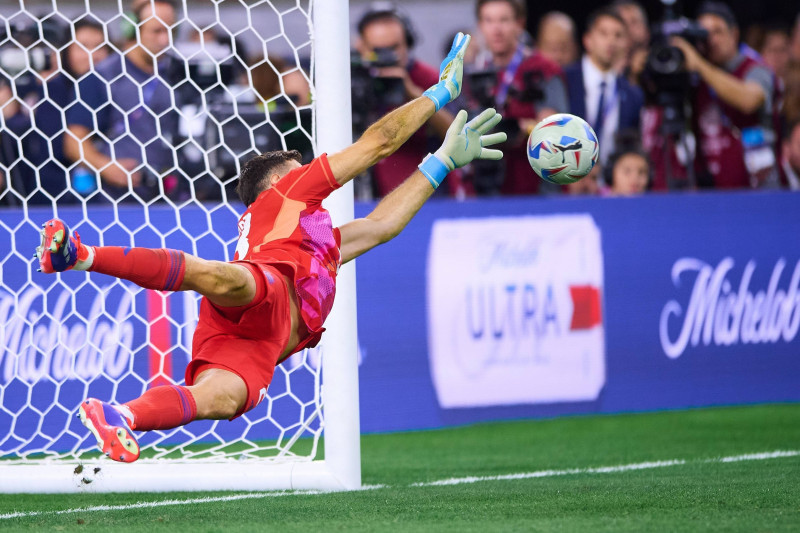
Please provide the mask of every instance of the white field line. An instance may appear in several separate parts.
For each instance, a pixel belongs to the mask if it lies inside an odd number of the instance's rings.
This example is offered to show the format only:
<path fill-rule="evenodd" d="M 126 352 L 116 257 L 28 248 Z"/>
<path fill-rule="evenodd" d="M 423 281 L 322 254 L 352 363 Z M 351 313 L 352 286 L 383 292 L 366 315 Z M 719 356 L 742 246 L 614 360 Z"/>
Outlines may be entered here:
<path fill-rule="evenodd" d="M 635 463 L 623 465 L 557 470 L 546 470 L 524 473 L 490 476 L 453 478 L 429 482 L 413 483 L 410 487 L 425 487 L 454 485 L 490 481 L 501 481 L 562 476 L 580 474 L 605 474 L 648 469 L 654 469 L 686 464 L 725 463 L 783 458 L 800 456 L 800 450 L 778 450 L 778 451 L 754 453 L 695 461 L 689 461 L 680 459 Z M 174 499 L 121 505 L 105 505 L 50 511 L 14 512 L 0 515 L 0 520 L 48 515 L 56 515 L 124 510 L 235 501 L 249 499 L 259 499 L 285 496 L 326 494 L 326 491 L 284 491 L 236 494 L 227 496 L 198 498 L 179 500 Z M 385 485 L 365 485 L 356 491 L 373 490 L 392 487 Z"/>
<path fill-rule="evenodd" d="M 685 464 L 685 460 L 671 460 L 665 461 L 647 462 L 623 465 L 592 468 L 557 470 L 546 470 L 533 472 L 491 476 L 454 478 L 428 482 L 416 483 L 411 485 L 417 487 L 454 485 L 487 481 L 500 481 L 524 479 L 550 477 L 579 474 L 612 473 L 634 470 L 657 468 Z"/>
<path fill-rule="evenodd" d="M 549 470 L 533 472 L 493 476 L 454 478 L 424 483 L 416 483 L 411 486 L 435 486 L 452 485 L 488 481 L 494 481 L 549 477 L 579 474 L 601 474 L 622 472 L 636 470 L 659 468 L 686 464 L 690 462 L 709 463 L 727 463 L 745 461 L 762 460 L 787 457 L 794 457 L 800 455 L 800 451 L 773 451 L 709 459 L 698 461 L 674 460 L 636 463 L 624 465 L 577 469 L 555 470 Z"/>
<path fill-rule="evenodd" d="M 765 452 L 720 458 L 719 461 L 724 463 L 754 460 L 759 460 L 786 457 L 792 457 L 800 455 L 800 451 L 774 451 L 772 452 Z"/>

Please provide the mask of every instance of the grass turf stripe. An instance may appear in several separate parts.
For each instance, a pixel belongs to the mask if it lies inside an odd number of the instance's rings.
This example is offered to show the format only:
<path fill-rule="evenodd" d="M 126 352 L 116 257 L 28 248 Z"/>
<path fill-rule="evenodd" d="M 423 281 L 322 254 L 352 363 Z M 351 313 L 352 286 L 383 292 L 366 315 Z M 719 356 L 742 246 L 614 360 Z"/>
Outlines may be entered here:
<path fill-rule="evenodd" d="M 475 476 L 456 478 L 410 484 L 410 487 L 430 487 L 463 484 L 490 481 L 502 481 L 584 474 L 606 474 L 683 465 L 691 463 L 726 463 L 795 457 L 800 456 L 800 450 L 777 450 L 769 452 L 753 453 L 694 461 L 689 461 L 680 459 L 634 463 L 622 465 L 556 470 L 549 470 L 492 476 Z M 235 501 L 240 500 L 300 495 L 312 495 L 325 494 L 325 491 L 312 490 L 248 493 L 214 497 L 208 497 L 179 500 L 174 499 L 150 502 L 140 502 L 124 505 L 105 505 L 50 511 L 14 512 L 0 515 L 0 520 L 51 515 L 59 515 L 83 512 L 95 512 L 124 510 Z M 386 485 L 365 485 L 355 491 L 373 490 L 393 487 Z"/>

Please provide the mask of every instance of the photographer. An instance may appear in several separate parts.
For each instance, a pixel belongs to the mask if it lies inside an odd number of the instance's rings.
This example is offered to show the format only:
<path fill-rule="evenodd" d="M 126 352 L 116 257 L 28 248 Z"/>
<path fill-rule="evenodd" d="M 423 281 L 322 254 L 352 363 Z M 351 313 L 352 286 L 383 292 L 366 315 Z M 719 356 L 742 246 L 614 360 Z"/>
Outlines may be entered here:
<path fill-rule="evenodd" d="M 694 99 L 694 120 L 697 129 L 698 155 L 696 168 L 702 169 L 709 174 L 707 182 L 698 174 L 698 183 L 720 188 L 775 187 L 779 185 L 776 152 L 776 135 L 778 94 L 773 73 L 761 61 L 740 53 L 738 25 L 732 12 L 727 5 L 717 2 L 706 2 L 699 7 L 698 22 L 708 33 L 708 51 L 705 58 L 687 40 L 674 35 L 669 42 L 683 53 L 687 70 L 698 74 L 701 80 Z"/>
<path fill-rule="evenodd" d="M 36 24 L 16 24 L 9 27 L 14 43 L 6 42 L 0 51 L 0 68 L 14 79 L 8 80 L 3 76 L 0 92 L 15 92 L 16 96 L 3 110 L 5 128 L 20 139 L 4 135 L 0 144 L 0 160 L 6 165 L 21 155 L 22 161 L 9 168 L 9 184 L 27 204 L 50 204 L 54 199 L 63 204 L 77 201 L 73 195 L 63 194 L 67 187 L 67 174 L 63 167 L 70 165 L 64 160 L 60 135 L 62 129 L 62 113 L 74 99 L 73 80 L 57 70 L 58 56 L 56 49 L 66 46 L 70 33 L 69 28 L 52 19 L 45 19 Z M 15 204 L 21 200 L 16 196 L 8 195 L 3 203 Z M 64 50 L 61 63 L 67 66 L 69 58 Z M 85 33 L 76 30 L 76 40 L 85 37 Z M 83 22 L 77 21 L 76 28 Z M 0 101 L 6 100 L 0 95 Z"/>
<path fill-rule="evenodd" d="M 438 81 L 438 70 L 412 57 L 411 51 L 415 43 L 415 36 L 409 20 L 390 2 L 376 2 L 360 19 L 357 26 L 359 37 L 357 48 L 360 57 L 353 66 L 353 122 L 357 135 L 382 115 L 422 95 L 423 90 Z M 415 134 L 395 153 L 377 164 L 372 168 L 373 195 L 385 196 L 400 184 L 430 150 L 430 145 L 441 143 L 454 116 L 443 108 L 428 121 L 428 132 L 423 128 Z M 448 180 L 451 194 L 456 195 L 460 186 L 460 179 L 454 179 L 452 175 Z M 360 196 L 369 196 L 369 191 Z"/>
<path fill-rule="evenodd" d="M 170 62 L 165 52 L 170 47 L 170 33 L 176 17 L 175 6 L 172 0 L 136 0 L 132 6 L 132 24 L 125 28 L 126 50 L 120 55 L 115 53 L 95 67 L 95 71 L 77 82 L 79 99 L 66 113 L 68 131 L 64 136 L 64 152 L 71 161 L 79 161 L 101 177 L 103 191 L 110 197 L 148 201 L 157 196 L 162 186 L 166 194 L 173 193 L 178 183 L 175 174 L 162 178 L 164 173 L 174 169 L 173 152 L 170 144 L 177 129 L 177 119 L 173 104 L 173 93 L 168 73 Z"/>
<path fill-rule="evenodd" d="M 541 181 L 528 164 L 525 146 L 529 132 L 539 120 L 554 113 L 567 111 L 566 91 L 562 71 L 558 64 L 526 46 L 524 42 L 526 13 L 525 4 L 520 0 L 477 0 L 475 11 L 479 29 L 487 49 L 477 56 L 474 63 L 467 68 L 465 75 L 465 88 L 471 108 L 495 107 L 504 117 L 498 128 L 507 134 L 508 140 L 502 148 L 506 155 L 501 163 L 488 164 L 476 162 L 473 166 L 475 191 L 482 195 L 503 194 L 508 195 L 535 194 L 539 192 Z"/>
<path fill-rule="evenodd" d="M 43 190 L 58 198 L 59 203 L 67 203 L 75 201 L 82 195 L 95 187 L 94 177 L 84 168 L 79 166 L 72 169 L 71 176 L 64 170 L 72 164 L 64 154 L 64 129 L 63 118 L 64 114 L 76 100 L 75 83 L 110 55 L 110 50 L 105 41 L 103 26 L 94 17 L 86 16 L 72 23 L 74 38 L 61 52 L 62 71 L 48 79 L 45 84 L 49 96 L 37 106 L 33 116 L 35 128 L 45 134 L 38 139 L 38 146 L 29 148 L 31 157 L 46 162 L 39 170 L 39 176 Z M 59 197 L 57 196 L 65 189 L 68 179 L 72 184 L 72 191 Z M 43 194 L 38 194 L 28 202 L 35 201 Z"/>

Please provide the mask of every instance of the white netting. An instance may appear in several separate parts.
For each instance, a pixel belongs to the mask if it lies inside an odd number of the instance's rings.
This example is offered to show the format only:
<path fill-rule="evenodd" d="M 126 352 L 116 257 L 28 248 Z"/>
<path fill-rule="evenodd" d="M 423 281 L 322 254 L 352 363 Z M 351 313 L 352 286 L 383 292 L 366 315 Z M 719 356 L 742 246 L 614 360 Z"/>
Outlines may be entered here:
<path fill-rule="evenodd" d="M 158 2 L 137 6 L 123 1 L 1 3 L 0 9 L 0 317 L 0 457 L 10 460 L 94 458 L 95 441 L 75 417 L 78 402 L 88 396 L 123 402 L 138 397 L 147 387 L 164 382 L 183 383 L 199 301 L 193 293 L 160 294 L 105 276 L 70 272 L 50 277 L 36 272 L 32 256 L 41 223 L 55 215 L 66 220 L 88 244 L 177 248 L 210 259 L 231 259 L 235 245 L 237 216 L 244 210 L 232 190 L 240 164 L 252 154 L 273 149 L 299 149 L 307 162 L 312 156 L 310 0 L 284 1 Z M 143 457 L 271 457 L 314 458 L 321 433 L 319 352 L 305 351 L 278 368 L 266 401 L 234 422 L 199 421 L 173 431 L 147 433 L 142 439 Z M 164 48 L 152 70 L 145 67 Z"/>

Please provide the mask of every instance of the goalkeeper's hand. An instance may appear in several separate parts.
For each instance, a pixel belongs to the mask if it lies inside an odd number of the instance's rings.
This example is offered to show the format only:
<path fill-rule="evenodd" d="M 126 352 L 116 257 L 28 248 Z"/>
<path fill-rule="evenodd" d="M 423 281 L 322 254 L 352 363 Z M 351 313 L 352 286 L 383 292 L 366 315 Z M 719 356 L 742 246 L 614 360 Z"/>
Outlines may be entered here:
<path fill-rule="evenodd" d="M 424 92 L 422 96 L 426 96 L 432 100 L 437 111 L 448 103 L 452 101 L 460 94 L 462 86 L 463 67 L 464 55 L 471 39 L 470 35 L 459 32 L 454 39 L 453 44 L 449 53 L 441 64 L 439 82 Z"/>
<path fill-rule="evenodd" d="M 467 123 L 467 112 L 463 110 L 459 112 L 448 130 L 442 146 L 433 154 L 429 154 L 419 166 L 420 171 L 424 174 L 434 188 L 437 188 L 447 174 L 454 169 L 462 167 L 476 159 L 500 160 L 504 156 L 500 150 L 485 148 L 508 140 L 505 132 L 487 133 L 501 121 L 502 117 L 495 109 L 489 108 Z"/>

